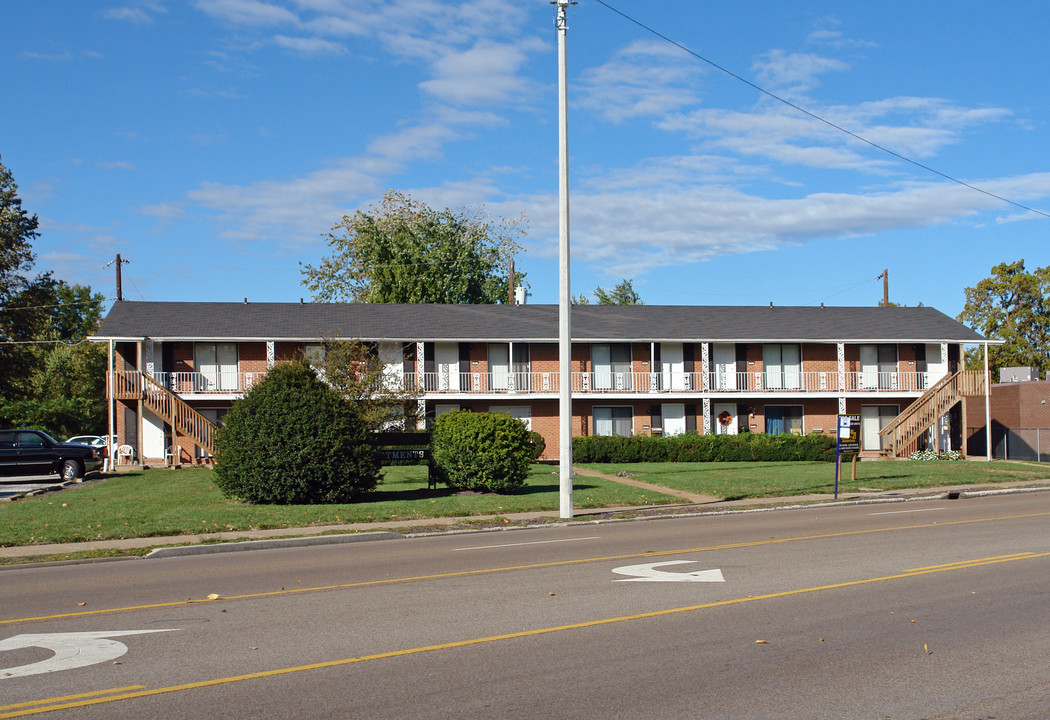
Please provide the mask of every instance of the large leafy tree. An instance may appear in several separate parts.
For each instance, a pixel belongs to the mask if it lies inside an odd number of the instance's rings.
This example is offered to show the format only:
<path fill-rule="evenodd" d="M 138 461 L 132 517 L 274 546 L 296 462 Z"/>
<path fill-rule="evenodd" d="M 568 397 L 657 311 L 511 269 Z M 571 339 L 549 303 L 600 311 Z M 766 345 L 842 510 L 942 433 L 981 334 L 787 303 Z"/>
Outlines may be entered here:
<path fill-rule="evenodd" d="M 965 289 L 966 304 L 957 319 L 967 324 L 987 337 L 1004 341 L 1003 345 L 989 347 L 989 365 L 993 377 L 997 377 L 999 369 L 1005 367 L 1038 367 L 1042 376 L 1050 367 L 1050 266 L 1027 271 L 1023 259 L 1012 263 L 1003 263 L 991 268 L 991 276 Z M 970 357 L 976 361 L 983 360 L 979 351 Z"/>
<path fill-rule="evenodd" d="M 477 210 L 435 210 L 399 192 L 392 191 L 386 194 L 379 206 L 344 216 L 327 236 L 331 252 L 317 266 L 302 265 L 303 283 L 321 302 L 342 301 L 380 303 L 455 303 L 492 304 L 507 302 L 509 263 L 521 249 L 518 239 L 524 234 L 524 218 L 492 220 Z"/>
<path fill-rule="evenodd" d="M 71 285 L 54 278 L 50 272 L 31 275 L 35 260 L 31 243 L 38 238 L 38 218 L 24 210 L 11 172 L 0 162 L 0 425 L 23 425 L 37 427 L 58 435 L 103 431 L 105 415 L 104 388 L 105 348 L 82 341 L 95 328 L 101 316 L 104 297 L 85 286 Z"/>
<path fill-rule="evenodd" d="M 610 291 L 600 286 L 595 289 L 594 296 L 598 305 L 640 305 L 644 304 L 639 293 L 633 288 L 633 279 L 624 279 Z M 582 305 L 590 304 L 589 298 L 583 294 L 574 299 L 574 303 Z"/>

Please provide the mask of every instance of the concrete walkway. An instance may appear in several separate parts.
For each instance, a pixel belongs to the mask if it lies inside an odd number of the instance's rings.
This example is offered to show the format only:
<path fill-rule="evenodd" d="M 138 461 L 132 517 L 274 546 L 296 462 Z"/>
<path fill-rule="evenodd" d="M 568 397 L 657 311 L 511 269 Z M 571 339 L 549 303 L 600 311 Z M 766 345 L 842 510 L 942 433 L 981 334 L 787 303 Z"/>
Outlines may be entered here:
<path fill-rule="evenodd" d="M 92 551 L 172 548 L 154 555 L 197 554 L 281 546 L 351 542 L 369 539 L 393 539 L 416 533 L 481 530 L 560 522 L 558 510 L 546 511 L 372 522 L 170 536 L 50 544 L 0 548 L 0 558 L 20 558 L 44 560 L 51 556 Z M 1050 491 L 1050 479 L 1044 480 L 899 490 L 842 493 L 836 501 L 831 493 L 787 497 L 755 498 L 727 501 L 715 497 L 679 491 L 617 475 L 604 474 L 576 467 L 576 475 L 597 477 L 681 498 L 683 504 L 576 509 L 573 517 L 578 520 L 595 520 L 630 517 L 663 517 L 707 513 L 796 507 L 823 503 L 894 502 L 923 499 L 937 499 L 953 496 L 963 497 L 1012 492 Z"/>

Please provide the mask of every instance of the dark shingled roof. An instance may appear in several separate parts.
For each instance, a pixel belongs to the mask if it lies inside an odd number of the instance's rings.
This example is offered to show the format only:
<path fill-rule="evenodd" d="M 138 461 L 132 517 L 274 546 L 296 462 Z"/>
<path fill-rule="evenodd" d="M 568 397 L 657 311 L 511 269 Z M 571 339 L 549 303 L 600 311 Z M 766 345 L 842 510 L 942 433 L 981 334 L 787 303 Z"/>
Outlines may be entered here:
<path fill-rule="evenodd" d="M 556 342 L 560 331 L 557 305 L 411 305 L 402 304 L 146 302 L 120 301 L 115 303 L 92 340 L 140 340 L 148 336 L 154 340 L 313 341 L 319 338 L 412 341 L 503 341 L 514 340 Z M 927 342 L 984 343 L 984 337 L 931 307 L 771 307 L 619 305 L 584 305 L 572 307 L 572 340 L 576 341 L 797 342 Z"/>

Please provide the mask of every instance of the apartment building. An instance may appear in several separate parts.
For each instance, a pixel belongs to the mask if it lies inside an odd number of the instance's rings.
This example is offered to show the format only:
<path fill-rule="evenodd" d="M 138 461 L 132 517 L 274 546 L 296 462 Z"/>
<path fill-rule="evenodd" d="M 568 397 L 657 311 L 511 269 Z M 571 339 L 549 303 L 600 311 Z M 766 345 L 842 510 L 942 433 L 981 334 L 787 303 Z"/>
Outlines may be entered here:
<path fill-rule="evenodd" d="M 966 370 L 964 346 L 994 343 L 931 307 L 726 307 L 585 305 L 572 308 L 572 435 L 644 435 L 767 433 L 834 433 L 837 414 L 859 414 L 862 419 L 862 447 L 867 453 L 900 452 L 929 444 L 942 449 L 961 449 L 967 399 L 985 394 L 987 383 L 982 370 Z M 385 383 L 414 390 L 421 424 L 451 409 L 507 412 L 545 437 L 547 459 L 558 458 L 559 375 L 557 305 L 401 305 L 289 303 L 116 302 L 91 340 L 109 343 L 111 354 L 108 389 L 116 435 L 134 448 L 138 462 L 189 464 L 210 457 L 212 428 L 235 401 L 277 363 L 324 352 L 324 340 L 359 340 L 372 346 L 385 367 Z M 919 421 L 903 423 L 909 412 Z"/>

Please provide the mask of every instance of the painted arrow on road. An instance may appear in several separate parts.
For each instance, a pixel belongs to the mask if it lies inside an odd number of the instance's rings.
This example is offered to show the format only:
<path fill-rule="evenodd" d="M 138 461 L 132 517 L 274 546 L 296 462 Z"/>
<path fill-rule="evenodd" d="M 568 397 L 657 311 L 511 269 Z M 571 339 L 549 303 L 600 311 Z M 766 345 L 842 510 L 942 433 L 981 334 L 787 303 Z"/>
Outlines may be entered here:
<path fill-rule="evenodd" d="M 49 659 L 25 665 L 0 670 L 0 679 L 26 676 L 76 668 L 113 660 L 128 652 L 127 645 L 108 638 L 159 632 L 170 632 L 174 629 L 79 632 L 39 634 L 22 634 L 0 641 L 0 651 L 39 647 L 53 651 L 55 655 Z"/>
<path fill-rule="evenodd" d="M 705 570 L 689 573 L 663 571 L 657 568 L 668 566 L 693 563 L 698 561 L 680 560 L 650 563 L 619 567 L 612 570 L 616 574 L 632 576 L 627 578 L 617 579 L 613 582 L 725 582 L 720 569 Z"/>

